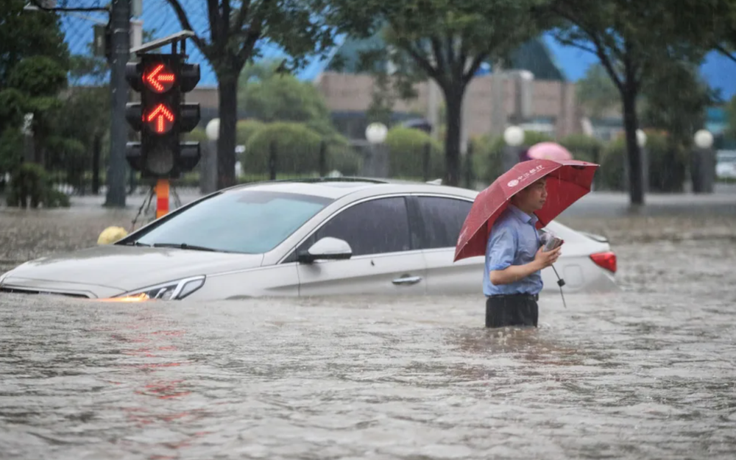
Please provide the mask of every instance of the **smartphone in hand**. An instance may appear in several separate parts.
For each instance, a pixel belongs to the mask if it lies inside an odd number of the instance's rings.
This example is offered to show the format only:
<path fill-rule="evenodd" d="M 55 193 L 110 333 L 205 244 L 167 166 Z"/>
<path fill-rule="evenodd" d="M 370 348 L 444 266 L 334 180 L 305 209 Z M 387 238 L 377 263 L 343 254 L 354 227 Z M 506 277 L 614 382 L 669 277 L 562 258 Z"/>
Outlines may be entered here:
<path fill-rule="evenodd" d="M 553 250 L 561 246 L 564 242 L 565 241 L 556 237 L 552 237 L 546 242 L 544 246 L 544 250 L 545 252 Z"/>

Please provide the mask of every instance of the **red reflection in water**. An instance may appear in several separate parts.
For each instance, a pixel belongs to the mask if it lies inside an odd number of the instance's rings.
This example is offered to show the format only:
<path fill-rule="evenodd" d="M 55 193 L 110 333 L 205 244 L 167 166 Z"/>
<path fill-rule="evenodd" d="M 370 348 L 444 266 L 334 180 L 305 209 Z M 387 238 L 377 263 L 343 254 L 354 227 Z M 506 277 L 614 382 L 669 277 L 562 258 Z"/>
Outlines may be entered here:
<path fill-rule="evenodd" d="M 155 424 L 176 424 L 178 433 L 188 424 L 192 424 L 204 416 L 204 409 L 184 410 L 177 410 L 192 392 L 187 389 L 187 381 L 180 376 L 172 378 L 159 374 L 160 370 L 184 366 L 191 363 L 179 360 L 171 360 L 172 353 L 179 351 L 178 347 L 170 341 L 185 337 L 186 331 L 179 329 L 174 330 L 162 328 L 158 329 L 155 312 L 149 315 L 143 313 L 115 330 L 110 330 L 112 338 L 127 345 L 140 345 L 120 351 L 123 355 L 138 359 L 133 363 L 119 364 L 124 373 L 143 372 L 145 376 L 142 386 L 138 386 L 132 390 L 137 397 L 156 398 L 151 401 L 166 401 L 166 404 L 156 403 L 147 404 L 144 399 L 140 407 L 122 408 L 128 420 L 140 428 L 150 427 Z M 181 442 L 161 444 L 167 448 L 177 450 L 190 446 L 193 440 L 210 433 L 203 431 L 197 431 Z M 152 455 L 152 459 L 176 458 L 178 456 Z M 124 385 L 126 381 L 109 381 L 113 385 Z M 170 326 L 170 320 L 166 323 L 160 326 Z M 131 374 L 133 380 L 137 374 Z"/>

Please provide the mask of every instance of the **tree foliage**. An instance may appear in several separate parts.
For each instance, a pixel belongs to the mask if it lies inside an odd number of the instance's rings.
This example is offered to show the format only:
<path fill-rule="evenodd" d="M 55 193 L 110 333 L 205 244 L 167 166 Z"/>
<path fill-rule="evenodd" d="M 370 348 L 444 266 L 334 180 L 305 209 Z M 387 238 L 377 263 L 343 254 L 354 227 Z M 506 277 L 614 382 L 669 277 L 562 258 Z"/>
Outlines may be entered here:
<path fill-rule="evenodd" d="M 0 131 L 4 140 L 16 147 L 20 138 L 17 131 L 22 123 L 24 114 L 31 112 L 34 116 L 32 128 L 36 139 L 35 161 L 43 161 L 44 142 L 49 130 L 49 122 L 54 113 L 60 106 L 58 92 L 66 86 L 69 61 L 69 54 L 60 29 L 58 17 L 54 14 L 23 11 L 26 2 L 22 0 L 2 0 L 0 10 Z M 22 148 L 16 152 L 9 148 L 4 148 L 0 162 L 5 170 L 16 168 L 22 160 Z"/>
<path fill-rule="evenodd" d="M 59 19 L 56 15 L 41 12 L 23 11 L 24 6 L 28 3 L 24 0 L 0 0 L 0 89 L 10 86 L 8 80 L 12 71 L 18 63 L 26 58 L 34 56 L 45 56 L 54 60 L 63 68 L 67 68 L 69 54 L 60 28 Z"/>
<path fill-rule="evenodd" d="M 261 55 L 261 48 L 267 41 L 281 46 L 290 57 L 286 66 L 291 69 L 298 68 L 306 62 L 306 56 L 316 52 L 321 53 L 333 44 L 333 31 L 322 26 L 322 14 L 315 0 L 243 0 L 239 1 L 223 0 L 206 0 L 207 30 L 198 30 L 193 27 L 182 0 L 168 0 L 183 28 L 195 32 L 194 42 L 212 66 L 218 79 L 220 127 L 218 142 L 218 188 L 234 185 L 235 145 L 237 106 L 238 78 L 246 63 Z M 194 2 L 186 2 L 189 7 Z"/>
<path fill-rule="evenodd" d="M 551 0 L 550 4 L 537 11 L 542 14 L 552 13 L 562 21 L 556 29 L 556 37 L 561 43 L 577 47 L 596 55 L 620 94 L 622 104 L 630 177 L 630 195 L 632 204 L 644 204 L 643 173 L 640 150 L 636 141 L 636 131 L 638 127 L 637 102 L 647 77 L 655 73 L 657 66 L 672 62 L 699 63 L 712 45 L 704 45 L 709 41 L 707 27 L 715 8 L 722 4 L 722 0 L 679 0 L 676 8 L 667 0 L 630 1 L 626 0 L 599 0 L 592 2 L 585 0 Z"/>
<path fill-rule="evenodd" d="M 316 87 L 310 82 L 304 82 L 289 74 L 277 72 L 278 65 L 274 63 L 248 65 L 241 76 L 240 89 L 238 97 L 239 105 L 245 109 L 249 115 L 265 122 L 282 121 L 288 121 L 306 123 L 316 121 L 329 121 L 330 114 L 322 95 Z"/>
<path fill-rule="evenodd" d="M 642 102 L 640 109 L 642 123 L 643 127 L 660 129 L 669 132 L 668 141 L 687 148 L 692 145 L 694 133 L 705 125 L 707 108 L 720 100 L 719 92 L 712 90 L 699 74 L 697 67 L 689 63 L 663 61 L 652 72 L 644 82 L 642 89 Z"/>
<path fill-rule="evenodd" d="M 384 29 L 387 43 L 400 53 L 391 57 L 393 62 L 401 64 L 403 55 L 411 67 L 403 72 L 407 75 L 420 75 L 434 80 L 442 90 L 447 108 L 448 120 L 445 142 L 445 183 L 456 185 L 460 179 L 460 153 L 462 100 L 468 85 L 483 62 L 489 59 L 498 60 L 508 56 L 511 50 L 538 32 L 538 23 L 530 14 L 531 7 L 541 5 L 546 0 L 410 0 L 399 2 L 387 2 L 380 0 L 321 0 L 328 7 L 328 20 L 341 31 L 358 36 L 369 36 L 379 29 Z"/>
<path fill-rule="evenodd" d="M 601 64 L 595 64 L 588 69 L 584 77 L 577 82 L 576 89 L 576 99 L 585 110 L 587 115 L 593 118 L 601 118 L 612 109 L 618 109 L 620 106 L 620 95 L 617 88 Z"/>

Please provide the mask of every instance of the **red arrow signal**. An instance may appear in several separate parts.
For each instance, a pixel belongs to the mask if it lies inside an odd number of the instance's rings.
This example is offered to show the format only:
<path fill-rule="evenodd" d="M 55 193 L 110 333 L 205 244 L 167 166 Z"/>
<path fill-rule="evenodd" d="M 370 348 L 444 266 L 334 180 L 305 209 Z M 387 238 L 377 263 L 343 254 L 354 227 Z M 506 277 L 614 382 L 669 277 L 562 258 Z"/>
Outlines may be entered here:
<path fill-rule="evenodd" d="M 175 81 L 175 75 L 163 64 L 156 64 L 150 72 L 144 73 L 142 77 L 143 83 L 156 92 L 161 93 L 168 91 L 173 85 Z"/>
<path fill-rule="evenodd" d="M 161 134 L 168 132 L 172 128 L 175 117 L 170 109 L 163 104 L 159 104 L 148 114 L 144 116 L 144 120 L 154 132 Z"/>

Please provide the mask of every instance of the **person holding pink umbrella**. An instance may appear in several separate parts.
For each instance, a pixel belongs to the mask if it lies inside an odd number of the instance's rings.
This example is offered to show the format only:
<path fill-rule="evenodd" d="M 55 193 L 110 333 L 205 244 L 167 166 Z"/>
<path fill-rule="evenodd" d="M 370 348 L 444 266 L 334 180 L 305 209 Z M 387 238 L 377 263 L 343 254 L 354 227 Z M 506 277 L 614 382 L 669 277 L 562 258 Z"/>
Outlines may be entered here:
<path fill-rule="evenodd" d="M 599 165 L 575 160 L 559 161 L 537 159 L 518 163 L 477 196 L 459 234 L 454 260 L 483 255 L 486 259 L 483 283 L 483 292 L 486 297 L 486 327 L 526 326 L 537 327 L 538 319 L 538 294 L 543 288 L 541 270 L 554 264 L 561 252 L 561 247 L 546 248 L 538 231 L 577 200 L 589 192 L 593 176 Z"/>

